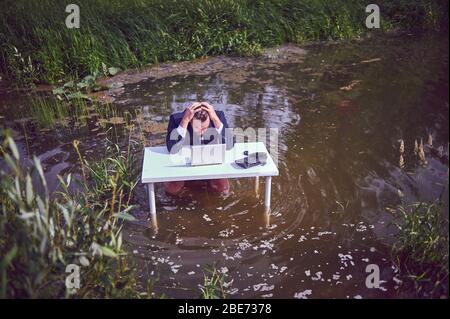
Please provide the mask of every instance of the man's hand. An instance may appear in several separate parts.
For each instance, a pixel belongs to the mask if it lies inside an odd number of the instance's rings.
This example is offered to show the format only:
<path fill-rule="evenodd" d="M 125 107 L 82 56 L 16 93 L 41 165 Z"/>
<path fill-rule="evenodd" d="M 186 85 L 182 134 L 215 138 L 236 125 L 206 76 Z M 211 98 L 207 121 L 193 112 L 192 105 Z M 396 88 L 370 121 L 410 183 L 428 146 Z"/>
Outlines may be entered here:
<path fill-rule="evenodd" d="M 186 129 L 188 125 L 188 124 L 192 119 L 193 118 L 195 113 L 196 113 L 202 109 L 202 105 L 200 102 L 196 102 L 191 105 L 192 106 L 187 107 L 185 111 L 182 119 L 180 123 L 180 126 Z"/>
<path fill-rule="evenodd" d="M 212 121 L 215 127 L 215 128 L 219 129 L 222 124 L 216 112 L 215 111 L 213 106 L 206 102 L 201 102 L 201 109 L 207 111 L 211 121 Z"/>

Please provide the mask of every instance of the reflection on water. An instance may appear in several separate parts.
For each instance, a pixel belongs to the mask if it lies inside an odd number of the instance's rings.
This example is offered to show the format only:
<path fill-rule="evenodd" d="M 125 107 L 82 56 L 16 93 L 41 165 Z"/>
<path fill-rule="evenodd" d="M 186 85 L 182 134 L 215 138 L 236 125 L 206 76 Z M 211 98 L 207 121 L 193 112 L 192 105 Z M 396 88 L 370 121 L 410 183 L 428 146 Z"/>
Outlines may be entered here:
<path fill-rule="evenodd" d="M 231 180 L 231 195 L 224 198 L 211 195 L 200 185 L 189 189 L 179 198 L 167 196 L 160 185 L 156 187 L 158 219 L 150 220 L 145 189 L 142 185 L 134 198 L 139 207 L 134 213 L 138 220 L 126 226 L 126 240 L 129 250 L 140 266 L 138 276 L 143 279 L 159 274 L 155 289 L 172 297 L 198 298 L 206 266 L 215 265 L 225 277 L 225 287 L 229 297 L 344 298 L 395 297 L 397 283 L 388 250 L 394 233 L 390 208 L 399 203 L 399 189 L 409 201 L 417 199 L 435 200 L 448 185 L 448 39 L 426 36 L 418 38 L 386 38 L 368 41 L 310 47 L 307 54 L 299 59 L 282 61 L 239 59 L 234 68 L 210 68 L 208 72 L 149 80 L 127 85 L 116 101 L 120 113 L 140 114 L 132 123 L 143 125 L 146 143 L 152 145 L 163 144 L 165 124 L 170 114 L 197 100 L 206 100 L 225 113 L 231 127 L 278 128 L 278 159 L 280 176 L 272 179 L 272 205 L 270 213 L 264 210 L 264 180 L 244 179 Z M 3 125 L 12 127 L 23 154 L 38 154 L 43 163 L 48 177 L 56 183 L 56 175 L 76 171 L 76 157 L 70 145 L 74 138 L 81 140 L 81 150 L 88 158 L 100 155 L 105 146 L 105 137 L 127 143 L 122 121 L 117 120 L 101 125 L 93 118 L 87 120 L 87 125 L 79 127 L 60 127 L 43 133 L 32 121 L 13 122 L 19 115 L 26 118 L 27 108 L 23 99 L 4 95 L 1 111 Z M 414 155 L 414 140 L 426 139 L 431 134 L 435 150 L 442 145 L 441 152 L 425 149 L 428 164 L 424 168 Z M 366 266 L 372 263 L 379 265 L 383 282 L 381 289 L 369 289 L 365 287 Z M 399 140 L 404 140 L 403 168 L 399 167 Z M 234 59 L 222 58 L 225 65 Z M 448 208 L 448 192 L 445 201 Z"/>

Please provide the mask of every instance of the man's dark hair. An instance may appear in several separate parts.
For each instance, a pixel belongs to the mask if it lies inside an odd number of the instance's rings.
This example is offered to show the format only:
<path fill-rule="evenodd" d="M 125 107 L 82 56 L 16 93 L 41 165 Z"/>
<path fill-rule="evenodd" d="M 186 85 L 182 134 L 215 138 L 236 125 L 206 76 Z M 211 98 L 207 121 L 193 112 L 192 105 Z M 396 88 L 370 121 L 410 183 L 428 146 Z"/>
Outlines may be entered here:
<path fill-rule="evenodd" d="M 203 110 L 202 110 L 198 111 L 198 112 L 194 114 L 194 117 L 202 122 L 206 121 L 208 117 L 208 115 L 207 111 Z"/>

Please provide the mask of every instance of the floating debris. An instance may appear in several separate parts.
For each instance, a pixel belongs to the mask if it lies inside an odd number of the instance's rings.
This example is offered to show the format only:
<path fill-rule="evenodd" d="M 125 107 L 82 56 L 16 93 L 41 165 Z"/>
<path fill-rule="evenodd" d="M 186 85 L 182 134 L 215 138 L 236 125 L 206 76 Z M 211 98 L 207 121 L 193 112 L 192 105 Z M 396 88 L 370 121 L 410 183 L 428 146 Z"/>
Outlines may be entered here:
<path fill-rule="evenodd" d="M 219 269 L 219 273 L 225 274 L 229 272 L 229 269 L 226 267 L 222 267 Z"/>
<path fill-rule="evenodd" d="M 371 58 L 373 59 L 363 60 L 359 63 L 363 64 L 376 62 L 381 61 L 381 58 Z"/>
<path fill-rule="evenodd" d="M 340 90 L 347 91 L 349 91 L 353 89 L 353 87 L 362 82 L 361 80 L 354 80 L 352 81 L 346 86 L 341 87 Z"/>
<path fill-rule="evenodd" d="M 312 294 L 312 290 L 308 289 L 310 290 L 306 290 L 302 292 L 298 292 L 294 294 L 294 298 L 299 299 L 308 299 L 307 296 Z"/>
<path fill-rule="evenodd" d="M 399 167 L 403 169 L 405 166 L 405 162 L 403 156 L 404 155 L 400 155 L 399 162 Z"/>
<path fill-rule="evenodd" d="M 421 141 L 419 145 L 419 149 L 418 153 L 419 159 L 421 163 L 423 166 L 427 165 L 426 157 L 425 154 L 423 144 L 422 138 Z"/>
<path fill-rule="evenodd" d="M 226 238 L 233 234 L 234 232 L 234 230 L 232 229 L 227 229 L 229 228 L 222 230 L 221 230 L 218 235 L 219 237 L 223 237 Z"/>
<path fill-rule="evenodd" d="M 322 280 L 322 273 L 323 275 L 322 271 L 319 271 L 315 273 L 315 276 L 311 276 L 311 278 L 313 281 L 317 281 Z"/>
<path fill-rule="evenodd" d="M 171 271 L 175 274 L 180 270 L 178 269 L 182 267 L 182 265 L 181 265 L 172 265 L 171 267 Z"/>
<path fill-rule="evenodd" d="M 348 267 L 348 264 L 352 264 L 350 265 L 354 266 L 353 257 L 349 254 L 345 254 L 339 253 L 338 256 L 340 259 L 341 264 L 345 265 L 344 266 L 344 267 Z"/>
<path fill-rule="evenodd" d="M 283 238 L 284 240 L 288 240 L 292 238 L 293 236 L 294 238 L 294 234 L 289 234 L 284 237 Z"/>
<path fill-rule="evenodd" d="M 405 148 L 403 139 L 401 139 L 400 142 L 399 151 L 401 155 L 403 155 L 405 151 Z"/>
<path fill-rule="evenodd" d="M 431 134 L 429 134 L 428 137 L 428 146 L 431 148 L 433 148 L 433 139 Z"/>
<path fill-rule="evenodd" d="M 241 259 L 242 257 L 241 252 L 240 251 L 236 252 L 233 256 L 231 256 L 225 253 L 222 253 L 222 255 L 225 259 L 226 260 L 230 260 Z"/>
<path fill-rule="evenodd" d="M 183 239 L 178 237 L 176 237 L 176 239 L 175 244 L 178 245 L 182 244 L 183 243 Z"/>
<path fill-rule="evenodd" d="M 245 239 L 243 240 L 242 241 L 238 243 L 238 248 L 241 250 L 245 250 L 253 246 L 251 244 L 247 239 Z"/>
<path fill-rule="evenodd" d="M 264 248 L 272 251 L 274 246 L 274 244 L 272 242 L 275 240 L 273 239 L 269 240 L 262 240 L 260 245 L 259 247 L 264 249 Z"/>
<path fill-rule="evenodd" d="M 358 232 L 362 232 L 367 231 L 367 226 L 365 226 L 361 221 L 356 227 L 356 231 Z"/>
<path fill-rule="evenodd" d="M 274 285 L 270 285 L 270 286 L 266 283 L 262 283 L 254 285 L 253 286 L 253 290 L 256 291 L 261 291 L 261 292 L 265 291 L 269 291 L 273 290 L 275 286 Z"/>
<path fill-rule="evenodd" d="M 326 235 L 332 235 L 333 233 L 329 231 L 321 231 L 323 232 L 319 232 L 316 234 L 320 237 Z"/>

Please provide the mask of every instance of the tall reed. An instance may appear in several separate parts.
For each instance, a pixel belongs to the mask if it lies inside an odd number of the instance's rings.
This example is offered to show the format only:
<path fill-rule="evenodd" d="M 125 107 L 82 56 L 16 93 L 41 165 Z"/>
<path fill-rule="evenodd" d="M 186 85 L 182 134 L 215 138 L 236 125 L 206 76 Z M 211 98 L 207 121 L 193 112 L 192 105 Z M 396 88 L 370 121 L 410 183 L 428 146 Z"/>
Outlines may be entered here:
<path fill-rule="evenodd" d="M 127 257 L 122 244 L 122 234 L 123 220 L 132 220 L 130 197 L 137 182 L 136 175 L 133 175 L 133 157 L 122 153 L 115 147 L 108 149 L 108 158 L 101 163 L 83 162 L 93 181 L 86 183 L 77 183 L 77 179 L 74 175 L 59 176 L 59 186 L 58 191 L 50 194 L 41 162 L 34 156 L 31 167 L 24 167 L 17 147 L 12 138 L 7 135 L 3 137 L 0 149 L 0 161 L 3 168 L 0 173 L 0 298 L 95 298 L 130 297 L 137 298 L 141 296 L 136 288 L 132 265 Z M 67 289 L 65 283 L 68 275 L 66 267 L 72 264 L 77 265 L 81 268 L 79 289 L 74 291 Z"/>

